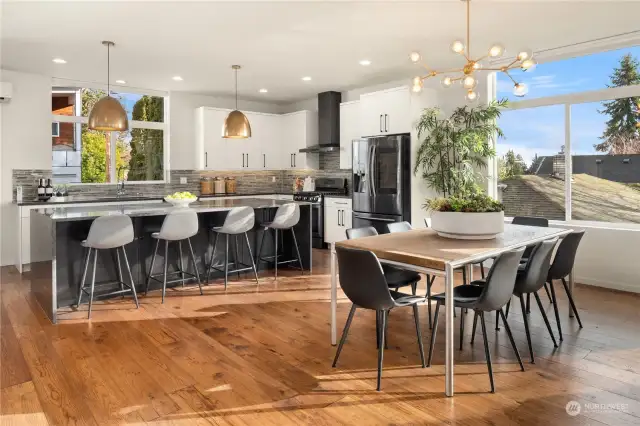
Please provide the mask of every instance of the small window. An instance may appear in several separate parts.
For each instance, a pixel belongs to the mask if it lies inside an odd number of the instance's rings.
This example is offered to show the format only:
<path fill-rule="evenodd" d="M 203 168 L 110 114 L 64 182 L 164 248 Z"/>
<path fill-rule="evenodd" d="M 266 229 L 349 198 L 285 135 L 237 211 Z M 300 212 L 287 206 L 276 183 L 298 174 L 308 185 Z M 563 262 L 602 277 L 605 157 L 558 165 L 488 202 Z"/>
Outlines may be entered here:
<path fill-rule="evenodd" d="M 60 123 L 58 122 L 52 122 L 52 137 L 56 137 L 56 138 L 60 136 Z"/>

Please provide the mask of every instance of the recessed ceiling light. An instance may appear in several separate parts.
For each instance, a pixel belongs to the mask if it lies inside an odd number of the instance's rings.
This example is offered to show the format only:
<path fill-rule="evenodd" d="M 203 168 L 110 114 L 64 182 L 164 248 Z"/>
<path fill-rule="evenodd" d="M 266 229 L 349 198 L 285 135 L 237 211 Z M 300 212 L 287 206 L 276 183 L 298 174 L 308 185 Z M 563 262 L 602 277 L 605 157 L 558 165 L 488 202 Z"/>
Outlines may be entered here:
<path fill-rule="evenodd" d="M 66 64 L 67 62 L 67 61 L 61 58 L 54 58 L 52 61 L 57 64 Z"/>
<path fill-rule="evenodd" d="M 306 81 L 311 81 L 312 79 L 310 76 L 306 76 L 301 78 L 303 79 L 301 80 Z"/>
<path fill-rule="evenodd" d="M 372 63 L 370 62 L 372 61 L 364 59 L 366 60 L 361 60 L 360 59 L 359 64 L 363 66 L 368 66 Z"/>
<path fill-rule="evenodd" d="M 263 88 L 258 91 L 261 93 L 266 93 L 269 91 L 265 88 Z"/>
<path fill-rule="evenodd" d="M 183 78 L 180 76 L 175 76 L 171 78 L 175 81 L 183 81 Z"/>
<path fill-rule="evenodd" d="M 119 84 L 126 84 L 126 81 L 124 80 L 116 80 L 115 82 Z"/>

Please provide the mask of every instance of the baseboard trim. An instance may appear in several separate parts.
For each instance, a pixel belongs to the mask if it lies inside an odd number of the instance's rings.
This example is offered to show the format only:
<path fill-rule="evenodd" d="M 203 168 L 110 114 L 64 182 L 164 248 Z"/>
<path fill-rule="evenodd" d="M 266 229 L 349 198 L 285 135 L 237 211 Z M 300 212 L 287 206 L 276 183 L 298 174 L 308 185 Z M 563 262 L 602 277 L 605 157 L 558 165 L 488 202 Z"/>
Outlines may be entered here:
<path fill-rule="evenodd" d="M 586 277 L 576 276 L 575 279 L 576 282 L 582 284 L 599 287 L 616 290 L 633 293 L 640 293 L 640 282 L 638 285 L 634 285 L 626 283 L 618 283 L 607 281 L 602 281 L 595 279 Z"/>

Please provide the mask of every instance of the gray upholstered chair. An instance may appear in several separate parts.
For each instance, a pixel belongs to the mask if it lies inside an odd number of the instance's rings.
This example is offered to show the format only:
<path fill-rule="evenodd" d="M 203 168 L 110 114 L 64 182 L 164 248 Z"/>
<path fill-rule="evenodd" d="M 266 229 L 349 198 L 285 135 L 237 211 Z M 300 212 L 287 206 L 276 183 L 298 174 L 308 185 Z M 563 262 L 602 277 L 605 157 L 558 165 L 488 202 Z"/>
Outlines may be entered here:
<path fill-rule="evenodd" d="M 374 310 L 381 324 L 377 331 L 378 342 L 378 364 L 377 391 L 381 389 L 381 378 L 386 331 L 388 324 L 388 314 L 393 308 L 409 306 L 413 308 L 415 325 L 422 367 L 425 368 L 425 362 L 417 303 L 423 301 L 423 297 L 406 295 L 389 289 L 390 284 L 386 280 L 381 266 L 375 254 L 369 251 L 339 247 L 335 247 L 338 259 L 340 285 L 347 297 L 353 302 L 345 326 L 332 366 L 336 366 L 340 354 L 347 337 L 356 308 Z"/>
<path fill-rule="evenodd" d="M 489 374 L 492 394 L 495 390 L 491 360 L 484 316 L 485 312 L 498 311 L 503 319 L 508 336 L 521 368 L 524 372 L 524 367 L 502 308 L 509 301 L 514 289 L 516 276 L 520 260 L 524 251 L 524 248 L 502 254 L 495 259 L 485 281 L 473 282 L 469 285 L 454 287 L 453 298 L 455 307 L 471 309 L 478 315 L 481 321 L 486 360 Z M 429 352 L 428 367 L 431 363 L 437 330 L 439 309 L 445 302 L 445 292 L 431 297 L 437 302 Z M 464 331 L 464 310 L 462 308 L 460 322 L 460 345 L 462 346 Z"/>
<path fill-rule="evenodd" d="M 199 229 L 199 225 L 197 213 L 193 210 L 189 209 L 175 209 L 165 216 L 160 230 L 151 234 L 152 238 L 156 239 L 155 248 L 146 282 L 145 296 L 148 293 L 151 280 L 162 283 L 162 303 L 164 303 L 167 284 L 181 282 L 183 286 L 185 282 L 195 278 L 197 281 L 201 295 L 203 294 L 202 287 L 194 253 L 190 238 L 196 235 Z M 169 253 L 169 242 L 177 242 L 178 246 L 178 268 L 172 272 L 168 273 Z M 162 240 L 164 243 L 164 264 L 163 273 L 153 274 L 153 270 L 158 252 L 159 245 Z M 190 257 L 193 267 L 193 273 L 184 270 L 182 243 L 185 239 L 188 244 Z M 181 277 L 167 282 L 166 276 L 175 274 Z M 158 277 L 162 276 L 162 282 Z"/>
<path fill-rule="evenodd" d="M 118 279 L 115 283 L 120 285 L 119 290 L 100 295 L 101 297 L 132 292 L 137 309 L 139 305 L 135 287 L 125 248 L 134 238 L 134 232 L 131 217 L 120 214 L 112 215 L 99 217 L 92 222 L 87 238 L 81 243 L 87 250 L 82 280 L 79 286 L 77 301 L 77 308 L 81 305 L 83 293 L 87 293 L 89 297 L 88 318 L 91 318 L 93 300 L 94 296 L 98 250 L 115 250 L 117 268 L 116 271 Z M 86 290 L 86 277 L 92 252 L 94 252 L 92 276 L 90 291 Z M 124 282 L 122 274 L 122 269 L 119 250 L 121 250 L 129 277 L 130 283 Z M 115 284 L 112 282 L 98 283 L 99 286 Z"/>
<path fill-rule="evenodd" d="M 215 239 L 207 272 L 207 282 L 209 281 L 210 273 L 214 269 L 224 273 L 224 285 L 226 290 L 228 282 L 228 274 L 236 272 L 238 273 L 253 270 L 257 285 L 259 283 L 257 271 L 247 233 L 255 226 L 255 213 L 252 207 L 244 206 L 246 207 L 237 207 L 230 210 L 225 218 L 223 225 L 219 227 L 214 227 L 210 230 L 215 234 Z M 244 233 L 244 238 L 248 249 L 251 266 L 240 261 L 238 254 L 238 240 L 237 236 Z M 224 265 L 220 266 L 214 266 L 215 254 L 219 235 L 224 235 L 225 239 L 225 246 Z M 235 247 L 234 270 L 229 270 L 229 235 L 235 235 Z"/>
<path fill-rule="evenodd" d="M 519 216 L 515 216 L 511 223 L 515 225 L 535 226 L 540 227 L 548 227 L 549 223 L 548 219 L 539 217 Z M 521 261 L 521 269 L 523 269 L 527 262 L 533 250 L 534 246 L 531 246 L 526 248 Z M 528 293 L 526 304 L 526 312 L 530 314 L 530 296 Z M 544 288 L 548 297 L 551 302 L 552 299 L 549 290 L 545 282 Z"/>
<path fill-rule="evenodd" d="M 279 207 L 276 211 L 273 221 L 260 223 L 263 231 L 260 247 L 257 251 L 257 255 L 255 263 L 259 266 L 261 261 L 268 262 L 273 261 L 275 266 L 275 270 L 274 274 L 277 279 L 278 265 L 297 262 L 302 273 L 303 269 L 302 262 L 294 228 L 299 223 L 300 217 L 300 211 L 298 203 L 288 203 Z M 296 252 L 297 258 L 280 261 L 277 259 L 281 256 L 279 252 L 278 238 L 279 230 L 281 238 L 287 229 L 291 232 L 293 239 Z M 264 247 L 264 240 L 266 235 L 270 229 L 274 230 L 274 246 L 275 244 L 274 256 L 263 257 L 261 253 Z"/>

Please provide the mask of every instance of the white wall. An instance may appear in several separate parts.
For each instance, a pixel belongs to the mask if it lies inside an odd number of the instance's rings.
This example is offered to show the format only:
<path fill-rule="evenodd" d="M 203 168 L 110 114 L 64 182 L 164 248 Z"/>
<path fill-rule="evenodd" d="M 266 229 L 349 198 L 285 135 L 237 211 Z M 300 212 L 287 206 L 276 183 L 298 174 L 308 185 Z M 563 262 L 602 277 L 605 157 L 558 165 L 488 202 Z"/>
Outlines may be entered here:
<path fill-rule="evenodd" d="M 195 110 L 202 106 L 234 109 L 235 105 L 235 98 L 217 97 L 201 95 L 184 92 L 171 92 L 169 100 L 170 151 L 170 169 L 196 169 L 195 134 Z M 239 105 L 242 111 L 248 111 L 270 113 L 281 113 L 282 105 L 255 101 L 244 101 L 240 100 Z"/>
<path fill-rule="evenodd" d="M 16 249 L 18 208 L 12 204 L 12 169 L 51 169 L 51 79 L 45 76 L 0 70 L 0 81 L 13 83 L 13 96 L 9 103 L 1 104 L 1 130 L 0 134 L 1 168 L 0 208 L 2 212 L 0 227 L 0 265 L 13 264 Z"/>

